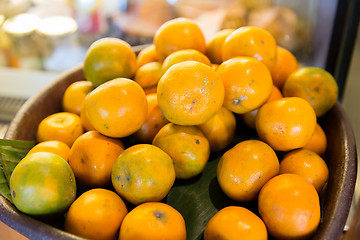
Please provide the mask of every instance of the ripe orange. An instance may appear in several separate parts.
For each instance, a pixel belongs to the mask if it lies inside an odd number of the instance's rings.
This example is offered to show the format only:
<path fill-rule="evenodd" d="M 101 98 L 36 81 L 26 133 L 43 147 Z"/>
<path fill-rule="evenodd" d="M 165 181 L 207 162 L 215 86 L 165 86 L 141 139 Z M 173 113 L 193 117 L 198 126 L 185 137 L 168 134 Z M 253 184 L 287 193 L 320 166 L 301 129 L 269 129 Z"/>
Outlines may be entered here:
<path fill-rule="evenodd" d="M 104 187 L 111 184 L 111 173 L 113 165 L 117 158 L 124 150 L 124 146 L 121 140 L 105 136 L 96 131 L 88 131 L 76 139 L 70 150 L 69 159 L 69 163 L 74 172 L 75 175 L 78 180 L 88 186 L 95 187 Z"/>
<path fill-rule="evenodd" d="M 120 154 L 113 167 L 111 177 L 112 183 L 117 193 L 124 199 L 133 204 L 138 205 L 145 202 L 154 201 L 160 201 L 167 195 L 175 180 L 175 172 L 173 162 L 169 155 L 159 148 L 153 145 L 147 144 L 138 144 L 130 147 Z"/>
<path fill-rule="evenodd" d="M 168 204 L 157 202 L 147 202 L 149 203 L 144 203 L 136 207 L 126 215 L 120 227 L 119 240 L 160 240 L 158 239 L 167 240 L 186 240 L 186 229 L 185 222 L 181 214 L 175 209 Z"/>
<path fill-rule="evenodd" d="M 194 49 L 200 51 L 201 53 L 205 53 L 206 47 L 206 43 L 205 38 L 202 31 L 198 25 L 192 20 L 187 18 L 175 18 L 164 23 L 156 32 L 154 36 L 154 43 L 156 51 L 158 56 L 161 61 L 165 59 L 169 55 L 173 52 L 178 50 L 185 49 Z"/>
<path fill-rule="evenodd" d="M 235 113 L 242 114 L 253 110 L 259 107 L 266 102 L 266 101 L 270 96 L 272 91 L 273 85 L 270 72 L 265 65 L 256 59 L 251 57 L 235 57 L 222 63 L 217 70 L 217 72 L 224 85 L 225 91 L 225 96 L 223 105 L 228 109 Z"/>
<path fill-rule="evenodd" d="M 124 218 L 128 212 L 127 208 L 123 200 L 114 192 L 106 189 L 96 188 L 85 192 L 76 199 L 71 205 L 66 215 L 64 229 L 68 232 L 84 238 L 90 239 L 113 240 L 117 233 Z"/>
<path fill-rule="evenodd" d="M 303 177 L 295 174 L 281 174 L 269 180 L 263 187 L 260 192 L 258 199 L 258 207 L 260 215 L 266 226 L 270 234 L 277 239 L 308 239 L 316 230 L 319 224 L 320 218 L 320 206 L 318 193 L 312 184 Z"/>
<path fill-rule="evenodd" d="M 194 61 L 184 61 L 176 64 L 169 68 L 167 72 L 162 76 L 158 84 L 157 91 L 157 97 L 159 106 L 168 120 L 176 124 L 183 125 L 198 125 L 203 123 L 210 119 L 222 106 L 224 97 L 224 88 L 223 84 L 214 70 L 205 64 Z"/>
<path fill-rule="evenodd" d="M 145 47 L 141 50 L 140 51 L 137 56 L 137 68 L 138 68 L 147 63 L 154 62 L 159 62 L 159 59 L 156 52 L 154 43 L 149 45 L 150 46 Z"/>
<path fill-rule="evenodd" d="M 85 131 L 87 131 L 96 130 L 92 124 L 90 122 L 86 113 L 85 105 L 85 101 L 84 100 L 80 110 L 80 117 L 82 125 Z"/>
<path fill-rule="evenodd" d="M 237 29 L 230 34 L 225 40 L 222 46 L 223 62 L 234 57 L 243 56 L 253 57 L 257 59 L 266 65 L 269 70 L 270 70 L 275 66 L 277 57 L 277 46 L 276 41 L 272 35 L 267 31 L 263 29 L 257 27 L 251 26 L 244 26 Z"/>
<path fill-rule="evenodd" d="M 276 150 L 281 151 L 287 151 L 304 147 L 310 140 L 316 128 L 317 119 L 314 111 L 310 104 L 304 99 L 296 97 L 286 97 L 270 102 L 264 104 L 259 110 L 256 117 L 256 130 L 260 138 Z"/>
<path fill-rule="evenodd" d="M 306 149 L 310 150 L 322 156 L 323 154 L 324 156 L 327 146 L 327 138 L 325 133 L 321 126 L 317 123 L 316 126 L 315 131 L 313 135 L 310 140 L 303 148 Z"/>
<path fill-rule="evenodd" d="M 96 87 L 107 81 L 117 78 L 132 78 L 136 70 L 136 56 L 131 47 L 128 43 L 120 39 L 107 37 L 96 40 L 88 49 L 84 61 L 83 69 L 86 79 L 92 83 Z"/>
<path fill-rule="evenodd" d="M 210 59 L 212 63 L 217 64 L 221 64 L 223 60 L 222 57 L 222 46 L 227 36 L 231 34 L 235 29 L 224 29 L 219 31 L 212 36 L 207 43 L 206 54 L 206 56 Z"/>
<path fill-rule="evenodd" d="M 89 93 L 85 99 L 85 111 L 90 122 L 97 131 L 107 136 L 118 138 L 131 135 L 139 129 L 145 121 L 147 113 L 147 103 L 144 91 L 139 84 L 132 80 L 124 78 L 118 78 L 106 82 Z"/>
<path fill-rule="evenodd" d="M 135 74 L 134 81 L 135 81 L 144 89 L 152 87 L 156 87 L 156 86 L 162 75 L 162 64 L 158 62 L 151 62 L 143 65 L 138 68 Z"/>
<path fill-rule="evenodd" d="M 275 152 L 268 144 L 258 140 L 247 140 L 241 142 L 223 154 L 218 164 L 217 171 L 217 178 L 222 191 L 230 198 L 237 201 L 250 201 L 256 199 L 261 188 L 267 181 L 279 173 L 279 162 Z"/>
<path fill-rule="evenodd" d="M 42 142 L 41 142 L 34 146 L 27 154 L 28 155 L 38 152 L 48 152 L 53 153 L 58 155 L 68 162 L 69 152 L 70 154 L 70 147 L 66 144 L 60 141 L 56 140 L 50 140 Z"/>
<path fill-rule="evenodd" d="M 89 92 L 93 90 L 93 84 L 89 81 L 83 80 L 85 81 L 78 81 L 71 84 L 67 87 L 63 96 L 62 103 L 62 107 L 64 112 L 71 112 L 80 115 L 81 107 L 84 100 L 86 96 Z"/>
<path fill-rule="evenodd" d="M 235 206 L 229 206 L 222 209 L 213 216 L 209 221 L 205 229 L 204 234 L 204 240 L 233 239 L 238 239 L 241 235 L 241 239 L 248 240 L 267 240 L 268 236 L 266 227 L 263 221 L 255 214 L 249 210 L 243 207 Z"/>

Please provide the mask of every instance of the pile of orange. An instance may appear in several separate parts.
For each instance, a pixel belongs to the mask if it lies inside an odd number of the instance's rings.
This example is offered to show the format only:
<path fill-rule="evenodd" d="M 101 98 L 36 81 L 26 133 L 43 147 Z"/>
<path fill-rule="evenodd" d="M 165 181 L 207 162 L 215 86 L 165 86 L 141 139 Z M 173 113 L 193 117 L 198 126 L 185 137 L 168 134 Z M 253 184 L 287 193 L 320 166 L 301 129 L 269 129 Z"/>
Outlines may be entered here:
<path fill-rule="evenodd" d="M 193 20 L 178 17 L 163 24 L 155 34 L 153 43 L 136 54 L 127 42 L 114 38 L 105 38 L 94 42 L 88 50 L 83 68 L 86 79 L 73 83 L 67 88 L 63 98 L 63 111 L 46 117 L 38 126 L 37 139 L 39 143 L 29 154 L 45 151 L 55 153 L 67 161 L 78 182 L 90 188 L 70 204 L 65 217 L 65 231 L 90 239 L 154 239 L 186 239 L 186 224 L 180 212 L 171 206 L 162 202 L 178 179 L 193 179 L 202 173 L 211 155 L 218 154 L 217 180 L 224 194 L 237 202 L 237 206 L 229 206 L 219 210 L 209 221 L 204 231 L 204 239 L 255 239 L 268 239 L 268 234 L 279 239 L 304 239 L 310 237 L 318 227 L 320 219 L 320 208 L 319 197 L 328 179 L 328 171 L 324 156 L 327 141 L 325 133 L 318 123 L 318 118 L 330 110 L 337 100 L 338 89 L 334 78 L 325 70 L 314 67 L 299 67 L 296 57 L 292 53 L 278 45 L 270 33 L 260 28 L 248 26 L 220 31 L 207 41 L 200 28 Z M 254 129 L 258 138 L 235 142 L 237 124 L 242 124 Z M 242 202 L 258 201 L 258 212 L 242 207 Z"/>

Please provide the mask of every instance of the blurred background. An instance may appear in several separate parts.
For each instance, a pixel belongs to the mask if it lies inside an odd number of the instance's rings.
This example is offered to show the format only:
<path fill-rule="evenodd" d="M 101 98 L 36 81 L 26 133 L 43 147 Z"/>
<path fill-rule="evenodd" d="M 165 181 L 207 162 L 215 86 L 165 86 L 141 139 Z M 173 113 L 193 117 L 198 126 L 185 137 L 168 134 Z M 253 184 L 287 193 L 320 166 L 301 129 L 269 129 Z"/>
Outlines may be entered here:
<path fill-rule="evenodd" d="M 97 39 L 105 37 L 115 37 L 123 39 L 133 46 L 152 43 L 154 33 L 164 22 L 177 17 L 186 17 L 195 20 L 202 29 L 207 40 L 219 30 L 226 28 L 236 28 L 247 25 L 259 26 L 271 32 L 279 45 L 289 49 L 303 66 L 315 66 L 323 68 L 333 74 L 338 83 L 340 91 L 339 100 L 350 118 L 358 144 L 360 140 L 360 119 L 358 95 L 360 91 L 360 43 L 358 27 L 360 11 L 360 0 L 225 0 L 28 0 L 0 0 L 0 138 L 4 135 L 9 123 L 24 102 L 65 71 L 82 63 L 88 47 Z M 358 189 L 354 198 L 354 205 L 360 197 Z"/>

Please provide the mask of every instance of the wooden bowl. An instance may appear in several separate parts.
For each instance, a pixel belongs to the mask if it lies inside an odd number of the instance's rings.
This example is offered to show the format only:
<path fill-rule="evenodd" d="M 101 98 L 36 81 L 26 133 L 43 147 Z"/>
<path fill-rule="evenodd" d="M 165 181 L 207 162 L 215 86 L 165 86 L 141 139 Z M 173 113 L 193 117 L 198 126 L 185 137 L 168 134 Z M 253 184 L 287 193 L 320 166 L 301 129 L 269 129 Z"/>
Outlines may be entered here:
<path fill-rule="evenodd" d="M 336 103 L 336 105 L 324 116 L 319 121 L 323 128 L 328 138 L 328 148 L 325 156 L 329 169 L 329 178 L 327 187 L 325 192 L 321 199 L 322 213 L 321 221 L 317 231 L 312 239 L 339 239 L 343 233 L 343 229 L 347 219 L 354 191 L 357 171 L 357 158 L 356 147 L 353 132 L 349 121 L 340 103 Z M 53 113 L 61 111 L 61 104 L 62 96 L 67 86 L 76 81 L 85 79 L 82 70 L 82 66 L 78 66 L 66 72 L 40 92 L 32 97 L 25 103 L 11 123 L 5 137 L 6 139 L 25 140 L 35 140 L 37 126 L 43 118 Z M 11 203 L 4 198 L 0 196 L 0 220 L 20 233 L 31 239 L 81 239 L 58 228 L 53 225 L 35 219 L 18 211 Z"/>

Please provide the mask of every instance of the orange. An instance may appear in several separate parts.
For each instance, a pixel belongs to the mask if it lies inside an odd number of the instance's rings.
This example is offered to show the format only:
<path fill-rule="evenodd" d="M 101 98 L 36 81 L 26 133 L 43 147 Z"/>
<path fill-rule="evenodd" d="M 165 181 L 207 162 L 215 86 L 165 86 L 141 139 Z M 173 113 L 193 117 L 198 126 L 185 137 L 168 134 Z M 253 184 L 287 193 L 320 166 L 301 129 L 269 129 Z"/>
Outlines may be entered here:
<path fill-rule="evenodd" d="M 83 127 L 85 131 L 87 131 L 96 130 L 90 122 L 86 113 L 85 105 L 85 101 L 83 101 L 83 103 L 81 107 L 80 113 L 80 117 L 82 124 Z"/>
<path fill-rule="evenodd" d="M 194 49 L 200 51 L 201 53 L 205 53 L 206 47 L 206 43 L 205 38 L 202 31 L 198 25 L 192 20 L 187 18 L 175 18 L 164 23 L 160 27 L 156 32 L 154 36 L 154 43 L 156 51 L 158 56 L 161 61 L 165 59 L 169 55 L 173 52 L 178 50 L 185 49 Z"/>
<path fill-rule="evenodd" d="M 214 70 L 205 64 L 194 61 L 184 61 L 176 64 L 169 68 L 167 72 L 162 76 L 158 84 L 157 91 L 157 97 L 159 106 L 168 120 L 176 124 L 183 125 L 198 125 L 203 123 L 210 119 L 222 106 L 224 97 L 224 88 L 223 84 Z"/>
<path fill-rule="evenodd" d="M 83 238 L 89 239 L 114 240 L 124 218 L 128 212 L 127 208 L 123 200 L 114 192 L 106 189 L 96 188 L 85 192 L 76 199 L 71 205 L 66 215 L 64 229 L 68 232 Z"/>
<path fill-rule="evenodd" d="M 309 142 L 316 128 L 317 119 L 314 111 L 310 104 L 302 98 L 294 97 L 286 97 L 264 104 L 259 110 L 256 117 L 256 130 L 260 138 L 276 150 L 281 151 L 287 151 L 303 147 Z"/>
<path fill-rule="evenodd" d="M 202 131 L 208 140 L 210 145 L 210 150 L 213 152 L 218 152 L 228 147 L 234 138 L 236 129 L 236 120 L 234 114 L 223 106 L 214 116 L 204 123 L 198 126 Z"/>
<path fill-rule="evenodd" d="M 221 64 L 223 60 L 222 57 L 222 46 L 227 36 L 231 34 L 235 29 L 222 29 L 216 33 L 211 37 L 207 43 L 206 52 L 206 56 L 210 59 L 212 63 L 217 64 Z"/>
<path fill-rule="evenodd" d="M 137 68 L 138 68 L 147 63 L 154 62 L 159 62 L 159 59 L 156 52 L 154 44 L 151 44 L 141 49 L 137 56 Z"/>
<path fill-rule="evenodd" d="M 116 192 L 124 199 L 133 204 L 138 205 L 145 202 L 154 201 L 161 201 L 168 193 L 175 181 L 175 172 L 173 162 L 169 155 L 159 148 L 149 144 L 138 144 L 130 147 L 121 153 L 115 162 L 112 171 L 111 179 Z"/>
<path fill-rule="evenodd" d="M 306 178 L 309 182 L 313 184 L 316 190 L 320 193 L 328 179 L 329 171 L 326 162 L 316 153 L 309 150 L 303 149 L 298 149 L 287 153 L 282 159 L 280 165 L 280 173 L 291 173 L 300 175 Z"/>
<path fill-rule="evenodd" d="M 117 158 L 124 150 L 124 146 L 121 140 L 105 136 L 96 131 L 88 131 L 76 139 L 76 140 L 71 148 L 69 156 L 69 163 L 74 172 L 75 175 L 78 180 L 88 186 L 95 187 L 104 187 L 111 184 L 111 173 L 113 165 Z"/>
<path fill-rule="evenodd" d="M 188 179 L 196 176 L 203 171 L 210 155 L 210 149 L 209 142 L 200 129 L 195 126 L 183 126 L 170 123 L 162 127 L 153 140 L 153 144 L 167 153 L 171 157 L 174 164 L 177 179 Z"/>
<path fill-rule="evenodd" d="M 209 221 L 205 229 L 204 234 L 204 240 L 216 240 L 220 239 L 227 240 L 233 240 L 238 239 L 241 235 L 241 239 L 248 240 L 267 240 L 268 236 L 266 227 L 263 221 L 255 214 L 249 210 L 243 207 L 237 206 L 229 206 L 222 209 L 213 216 Z"/>
<path fill-rule="evenodd" d="M 179 50 L 174 52 L 167 56 L 163 62 L 162 68 L 162 72 L 164 73 L 172 66 L 177 63 L 187 61 L 195 61 L 203 63 L 211 67 L 211 63 L 207 56 L 206 56 L 202 53 L 194 49 L 182 49 L 184 50 Z"/>
<path fill-rule="evenodd" d="M 230 34 L 225 40 L 222 46 L 223 61 L 239 56 L 244 56 L 253 57 L 257 59 L 266 65 L 269 70 L 271 70 L 275 66 L 277 57 L 277 45 L 275 40 L 273 36 L 267 31 L 263 29 L 253 26 L 244 26 L 237 29 Z"/>
<path fill-rule="evenodd" d="M 106 82 L 89 93 L 85 99 L 85 111 L 90 122 L 97 131 L 107 136 L 119 138 L 131 135 L 139 129 L 145 121 L 147 113 L 147 103 L 144 91 L 139 84 L 132 80 L 124 78 L 118 78 Z"/>
<path fill-rule="evenodd" d="M 303 177 L 295 174 L 281 174 L 269 180 L 263 187 L 260 192 L 258 200 L 258 208 L 260 215 L 266 226 L 270 234 L 277 239 L 308 239 L 316 230 L 319 224 L 320 218 L 320 206 L 318 193 L 312 184 Z"/>
<path fill-rule="evenodd" d="M 34 146 L 27 154 L 28 155 L 29 155 L 36 152 L 48 152 L 53 153 L 58 155 L 68 162 L 68 158 L 70 150 L 70 147 L 66 144 L 60 141 L 56 140 L 49 140 L 47 141 L 41 142 Z"/>
<path fill-rule="evenodd" d="M 288 78 L 285 83 L 283 87 L 283 95 L 286 97 L 299 97 L 304 99 L 309 102 L 314 109 L 317 117 L 322 116 L 330 110 L 336 102 L 338 97 L 338 87 L 335 79 L 330 73 L 323 69 L 316 67 L 303 67 L 292 73 Z"/>
<path fill-rule="evenodd" d="M 119 240 L 160 240 L 158 239 L 167 240 L 186 240 L 186 229 L 185 222 L 181 214 L 175 209 L 168 204 L 157 202 L 147 202 L 149 203 L 144 203 L 136 207 L 126 215 L 120 227 Z"/>
<path fill-rule="evenodd" d="M 239 143 L 229 150 L 225 152 L 218 163 L 217 172 L 217 178 L 222 191 L 230 198 L 237 201 L 250 201 L 256 199 L 261 188 L 267 181 L 279 173 L 279 162 L 275 152 L 268 144 L 258 140 L 247 140 Z"/>
<path fill-rule="evenodd" d="M 96 40 L 88 49 L 84 61 L 83 69 L 86 79 L 92 83 L 96 87 L 107 81 L 117 78 L 132 78 L 136 70 L 136 56 L 131 47 L 128 43 L 120 39 L 116 38 L 109 38 L 103 38 Z"/>
<path fill-rule="evenodd" d="M 315 131 L 313 135 L 310 140 L 303 148 L 306 149 L 310 150 L 322 156 L 323 154 L 324 156 L 327 146 L 327 138 L 325 133 L 321 126 L 317 123 L 316 126 Z"/>
<path fill-rule="evenodd" d="M 272 77 L 274 85 L 280 89 L 282 89 L 283 86 L 285 82 L 289 75 L 298 69 L 298 62 L 295 56 L 288 50 L 280 46 L 277 46 L 277 58 L 276 63 L 271 72 Z"/>
<path fill-rule="evenodd" d="M 151 62 L 143 65 L 138 68 L 135 74 L 134 81 L 135 81 L 144 89 L 156 86 L 162 75 L 162 64 L 158 62 Z"/>
<path fill-rule="evenodd" d="M 62 101 L 62 105 L 63 111 L 75 113 L 75 114 L 80 115 L 81 107 L 82 104 L 86 96 L 89 92 L 93 90 L 93 84 L 89 81 L 83 80 L 85 81 L 78 81 L 71 84 L 67 87 L 64 93 Z"/>
<path fill-rule="evenodd" d="M 73 113 L 65 112 L 60 112 L 49 115 L 45 118 L 39 123 L 37 131 L 37 142 L 41 142 L 49 140 L 57 140 L 65 143 L 70 147 L 76 139 L 78 137 L 84 132 L 82 125 L 81 120 L 79 116 Z"/>
<path fill-rule="evenodd" d="M 134 136 L 137 141 L 141 143 L 152 143 L 153 139 L 160 129 L 169 122 L 165 117 L 162 112 L 158 105 L 157 101 L 157 97 L 156 93 L 152 93 L 147 95 L 148 109 L 148 114 L 145 122 L 138 131 L 134 133 Z"/>
<path fill-rule="evenodd" d="M 217 70 L 217 72 L 224 85 L 225 91 L 225 96 L 223 105 L 232 112 L 240 114 L 251 111 L 259 107 L 266 102 L 266 101 L 270 96 L 272 91 L 273 85 L 270 73 L 266 66 L 257 59 L 250 57 L 235 57 L 222 63 Z"/>
<path fill-rule="evenodd" d="M 11 175 L 9 185 L 13 203 L 19 211 L 28 214 L 41 217 L 46 217 L 50 218 L 64 214 L 70 205 L 75 200 L 76 194 L 76 181 L 73 173 L 69 165 L 64 159 L 57 155 L 49 152 L 38 152 L 29 155 L 22 159 L 15 167 Z"/>

